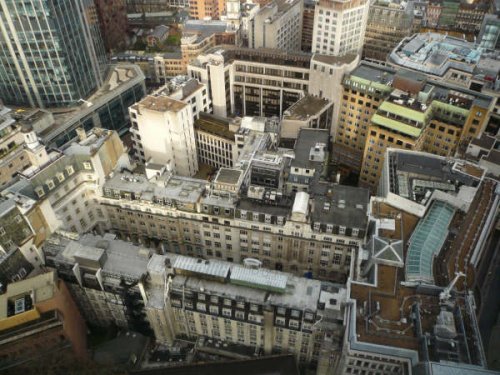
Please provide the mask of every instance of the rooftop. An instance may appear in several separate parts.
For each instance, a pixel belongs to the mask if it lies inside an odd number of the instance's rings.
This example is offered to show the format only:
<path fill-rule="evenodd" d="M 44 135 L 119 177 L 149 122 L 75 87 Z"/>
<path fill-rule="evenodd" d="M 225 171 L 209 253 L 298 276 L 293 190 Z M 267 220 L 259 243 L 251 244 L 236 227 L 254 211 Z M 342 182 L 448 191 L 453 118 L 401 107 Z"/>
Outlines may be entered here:
<path fill-rule="evenodd" d="M 310 160 L 310 156 L 311 148 L 314 148 L 318 143 L 327 146 L 329 143 L 330 135 L 328 130 L 319 130 L 317 129 L 301 128 L 294 147 L 295 158 L 292 161 L 292 167 L 305 168 L 314 168 L 323 163 L 318 161 Z"/>
<path fill-rule="evenodd" d="M 332 105 L 330 101 L 324 98 L 321 98 L 310 95 L 306 95 L 287 109 L 284 113 L 283 119 L 294 120 L 307 120 L 311 116 L 316 116 L 320 114 L 327 108 Z"/>
<path fill-rule="evenodd" d="M 339 185 L 331 185 L 325 195 L 316 195 L 314 198 L 314 206 L 312 212 L 312 221 L 351 228 L 365 229 L 368 219 L 367 215 L 369 202 L 369 190 L 362 188 Z"/>
<path fill-rule="evenodd" d="M 434 259 L 439 253 L 446 239 L 448 232 L 448 227 L 456 210 L 446 203 L 439 201 L 434 201 L 425 216 L 419 222 L 411 237 L 408 251 L 406 259 L 406 280 L 416 282 L 433 283 L 433 263 Z"/>
<path fill-rule="evenodd" d="M 230 122 L 225 118 L 218 117 L 214 115 L 204 113 L 200 113 L 199 119 L 195 119 L 194 124 L 196 130 L 201 131 L 232 141 L 234 141 L 235 133 L 229 129 Z"/>
<path fill-rule="evenodd" d="M 239 181 L 243 173 L 242 170 L 236 169 L 224 168 L 220 168 L 214 181 L 216 183 L 228 184 L 232 185 L 236 185 Z"/>
<path fill-rule="evenodd" d="M 139 113 L 143 108 L 145 109 L 160 112 L 165 112 L 170 111 L 177 112 L 183 109 L 189 105 L 179 100 L 173 99 L 167 96 L 152 96 L 150 95 L 143 99 L 139 102 L 133 106 L 133 107 L 138 109 Z"/>
<path fill-rule="evenodd" d="M 421 33 L 404 39 L 391 53 L 389 57 L 389 62 L 400 66 L 438 76 L 443 76 L 448 70 L 452 68 L 471 73 L 481 57 L 481 52 L 471 43 L 465 40 L 441 34 L 433 33 Z"/>

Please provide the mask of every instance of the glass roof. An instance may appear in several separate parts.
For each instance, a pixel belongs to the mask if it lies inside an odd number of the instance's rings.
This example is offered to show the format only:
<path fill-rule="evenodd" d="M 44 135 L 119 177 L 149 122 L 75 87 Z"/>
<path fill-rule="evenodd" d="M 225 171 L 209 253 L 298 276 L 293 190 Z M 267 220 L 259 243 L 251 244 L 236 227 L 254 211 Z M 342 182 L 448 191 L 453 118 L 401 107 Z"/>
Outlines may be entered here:
<path fill-rule="evenodd" d="M 440 201 L 434 201 L 425 216 L 419 222 L 411 237 L 406 262 L 406 281 L 415 281 L 429 283 L 433 283 L 432 265 L 433 259 L 440 251 L 448 234 L 448 227 L 454 214 L 455 209 L 447 203 Z"/>

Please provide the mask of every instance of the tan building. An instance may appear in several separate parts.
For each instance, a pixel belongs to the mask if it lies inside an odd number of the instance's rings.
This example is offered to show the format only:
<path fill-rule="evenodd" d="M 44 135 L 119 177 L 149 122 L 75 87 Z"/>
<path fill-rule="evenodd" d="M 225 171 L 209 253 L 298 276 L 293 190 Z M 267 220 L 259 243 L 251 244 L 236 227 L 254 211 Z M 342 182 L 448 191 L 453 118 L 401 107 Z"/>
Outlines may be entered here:
<path fill-rule="evenodd" d="M 75 360 L 83 361 L 87 359 L 86 336 L 87 332 L 85 324 L 64 282 L 58 278 L 54 270 L 18 282 L 9 284 L 0 296 L 0 355 L 2 359 L 0 363 L 0 371 L 16 371 L 17 374 L 35 367 L 42 372 L 57 369 L 57 372 L 71 372 L 75 365 Z"/>
<path fill-rule="evenodd" d="M 208 18 L 216 20 L 220 19 L 221 15 L 225 14 L 225 0 L 189 0 L 189 16 L 192 18 L 202 20 Z"/>
<path fill-rule="evenodd" d="M 225 167 L 232 168 L 234 163 L 236 153 L 235 132 L 239 126 L 231 126 L 229 120 L 223 118 L 219 118 L 208 114 L 200 114 L 199 119 L 196 119 L 194 123 L 196 138 L 196 144 L 199 163 L 206 164 L 218 168 Z"/>
<path fill-rule="evenodd" d="M 374 188 L 377 184 L 386 148 L 391 147 L 426 151 L 437 155 L 450 156 L 463 153 L 468 143 L 471 139 L 480 135 L 487 125 L 490 111 L 494 103 L 494 98 L 483 94 L 432 80 L 416 73 L 401 70 L 397 72 L 393 69 L 370 63 L 362 62 L 357 69 L 344 79 L 344 93 L 336 141 L 333 151 L 336 162 L 355 170 L 361 166 L 360 185 Z"/>
<path fill-rule="evenodd" d="M 413 13 L 414 11 L 413 2 L 404 3 L 398 3 L 385 0 L 378 0 L 370 4 L 363 49 L 363 57 L 385 61 L 387 57 L 403 38 L 412 35 L 413 31 Z"/>

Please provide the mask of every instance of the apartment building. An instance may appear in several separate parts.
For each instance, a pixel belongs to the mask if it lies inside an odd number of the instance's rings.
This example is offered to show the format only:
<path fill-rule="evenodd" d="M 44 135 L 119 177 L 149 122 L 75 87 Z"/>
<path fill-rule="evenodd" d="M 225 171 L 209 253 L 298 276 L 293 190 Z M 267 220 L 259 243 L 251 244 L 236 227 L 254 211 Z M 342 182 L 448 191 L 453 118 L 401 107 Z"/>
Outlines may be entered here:
<path fill-rule="evenodd" d="M 211 19 L 218 20 L 225 12 L 225 0 L 189 0 L 189 17 L 200 20 L 207 19 Z"/>
<path fill-rule="evenodd" d="M 248 40 L 250 48 L 266 48 L 279 49 L 287 51 L 301 51 L 302 27 L 302 21 L 304 4 L 302 0 L 274 0 L 262 7 L 261 7 L 250 22 Z"/>
<path fill-rule="evenodd" d="M 302 31 L 301 50 L 305 52 L 312 52 L 312 42 L 313 38 L 314 22 L 315 6 L 317 2 L 316 0 L 304 0 L 304 5 L 302 23 Z"/>
<path fill-rule="evenodd" d="M 235 136 L 237 127 L 231 125 L 229 120 L 204 113 L 202 113 L 194 123 L 196 138 L 196 144 L 199 164 L 200 163 L 219 168 L 225 167 L 232 168 L 236 159 L 236 147 Z"/>
<path fill-rule="evenodd" d="M 363 49 L 363 58 L 373 59 L 385 61 L 387 57 L 403 38 L 407 37 L 413 34 L 414 7 L 414 2 L 393 2 L 389 0 L 379 0 L 370 4 Z"/>
<path fill-rule="evenodd" d="M 151 96 L 151 95 L 129 108 L 131 118 L 134 147 L 136 151 L 136 157 L 141 163 L 151 162 L 167 166 L 180 175 L 191 176 L 197 172 L 198 166 L 193 121 L 193 111 L 191 105 L 164 95 Z"/>
<path fill-rule="evenodd" d="M 2 360 L 0 364 L 0 371 L 8 373 L 31 372 L 35 368 L 39 371 L 48 371 L 56 368 L 58 372 L 67 372 L 72 370 L 79 361 L 84 361 L 88 359 L 86 329 L 84 321 L 64 282 L 57 277 L 55 271 L 50 271 L 30 278 L 9 284 L 0 295 L 0 353 Z"/>
<path fill-rule="evenodd" d="M 369 1 L 365 0 L 322 0 L 317 3 L 315 8 L 313 38 L 312 41 L 312 52 L 316 54 L 335 56 L 343 56 L 349 54 L 361 54 L 363 46 L 364 39 L 369 8 Z"/>

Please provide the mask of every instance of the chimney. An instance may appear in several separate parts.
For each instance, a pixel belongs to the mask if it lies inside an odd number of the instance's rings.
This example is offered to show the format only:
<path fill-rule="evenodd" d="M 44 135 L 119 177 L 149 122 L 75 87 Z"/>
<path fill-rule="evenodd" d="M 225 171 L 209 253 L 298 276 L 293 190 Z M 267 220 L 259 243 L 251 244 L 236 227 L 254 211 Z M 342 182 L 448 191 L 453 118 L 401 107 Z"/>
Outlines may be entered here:
<path fill-rule="evenodd" d="M 76 131 L 79 141 L 84 141 L 87 137 L 86 132 L 83 127 L 78 127 L 76 130 Z"/>

